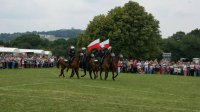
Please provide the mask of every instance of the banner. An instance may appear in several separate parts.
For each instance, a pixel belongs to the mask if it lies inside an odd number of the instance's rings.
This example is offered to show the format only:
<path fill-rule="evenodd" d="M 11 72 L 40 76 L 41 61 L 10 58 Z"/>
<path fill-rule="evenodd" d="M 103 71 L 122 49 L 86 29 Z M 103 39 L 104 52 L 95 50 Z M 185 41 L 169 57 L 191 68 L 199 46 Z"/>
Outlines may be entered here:
<path fill-rule="evenodd" d="M 87 47 L 88 51 L 91 51 L 93 49 L 99 49 L 100 47 L 100 39 L 97 39 L 95 40 L 88 45 Z"/>

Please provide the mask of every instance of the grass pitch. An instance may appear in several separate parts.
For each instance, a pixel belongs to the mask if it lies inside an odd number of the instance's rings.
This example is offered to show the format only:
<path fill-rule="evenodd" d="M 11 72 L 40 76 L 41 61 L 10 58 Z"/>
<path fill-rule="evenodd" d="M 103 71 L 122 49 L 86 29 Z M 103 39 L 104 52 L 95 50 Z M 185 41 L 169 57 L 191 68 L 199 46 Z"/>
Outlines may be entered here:
<path fill-rule="evenodd" d="M 163 75 L 146 75 L 126 74 L 120 73 L 115 82 L 111 80 L 111 73 L 109 73 L 109 77 L 107 81 L 101 80 L 99 78 L 96 80 L 90 80 L 89 76 L 79 79 L 75 77 L 69 80 L 69 76 L 65 71 L 66 78 L 58 78 L 59 70 L 55 68 L 50 68 L 46 69 L 30 69 L 0 70 L 0 112 L 37 112 L 35 111 L 44 112 L 135 112 L 143 112 L 147 111 L 154 112 L 200 112 L 200 78 L 196 77 L 187 77 Z"/>

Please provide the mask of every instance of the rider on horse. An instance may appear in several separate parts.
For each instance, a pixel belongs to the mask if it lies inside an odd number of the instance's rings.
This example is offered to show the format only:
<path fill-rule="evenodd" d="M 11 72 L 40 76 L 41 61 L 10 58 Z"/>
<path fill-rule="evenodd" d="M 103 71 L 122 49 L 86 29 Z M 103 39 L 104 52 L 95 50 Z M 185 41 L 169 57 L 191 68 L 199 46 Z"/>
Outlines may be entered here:
<path fill-rule="evenodd" d="M 108 51 L 111 55 L 110 64 L 113 62 L 115 55 L 115 54 L 112 50 L 112 49 L 111 45 L 108 49 Z"/>
<path fill-rule="evenodd" d="M 69 54 L 68 59 L 68 64 L 70 65 L 73 60 L 73 59 L 75 55 L 75 47 L 74 46 L 70 46 L 70 48 L 68 52 L 68 56 Z"/>
<path fill-rule="evenodd" d="M 87 54 L 86 53 L 86 49 L 87 48 L 83 47 L 81 49 L 81 55 L 86 58 Z"/>
<path fill-rule="evenodd" d="M 105 49 L 105 46 L 101 46 L 99 53 L 100 63 L 101 65 L 103 62 L 104 58 L 108 53 L 109 55 L 109 51 L 106 47 Z"/>
<path fill-rule="evenodd" d="M 81 49 L 81 53 L 80 51 L 82 57 L 81 60 L 81 66 L 82 68 L 86 67 L 87 56 L 87 52 L 85 47 L 82 47 Z"/>

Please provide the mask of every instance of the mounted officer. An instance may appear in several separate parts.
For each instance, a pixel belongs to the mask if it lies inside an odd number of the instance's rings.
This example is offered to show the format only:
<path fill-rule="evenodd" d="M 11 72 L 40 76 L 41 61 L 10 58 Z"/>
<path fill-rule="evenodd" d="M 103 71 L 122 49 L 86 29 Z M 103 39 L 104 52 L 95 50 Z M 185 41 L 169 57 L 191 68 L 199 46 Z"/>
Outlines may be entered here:
<path fill-rule="evenodd" d="M 86 55 L 86 48 L 84 47 L 81 48 L 81 53 L 83 53 L 83 55 Z"/>
<path fill-rule="evenodd" d="M 109 55 L 109 51 L 106 47 L 105 49 L 105 46 L 101 46 L 99 53 L 98 57 L 99 55 L 100 64 L 102 65 L 104 58 L 108 53 Z"/>
<path fill-rule="evenodd" d="M 111 55 L 110 63 L 111 65 L 115 57 L 115 54 L 112 50 L 112 49 L 111 45 L 108 49 L 108 53 L 112 54 Z"/>
<path fill-rule="evenodd" d="M 73 60 L 73 59 L 75 55 L 75 47 L 74 46 L 70 46 L 70 49 L 68 51 L 68 64 L 70 65 Z"/>
<path fill-rule="evenodd" d="M 82 57 L 80 61 L 81 61 L 81 68 L 84 68 L 82 69 L 86 68 L 87 54 L 86 48 L 84 47 L 82 47 L 80 53 Z"/>

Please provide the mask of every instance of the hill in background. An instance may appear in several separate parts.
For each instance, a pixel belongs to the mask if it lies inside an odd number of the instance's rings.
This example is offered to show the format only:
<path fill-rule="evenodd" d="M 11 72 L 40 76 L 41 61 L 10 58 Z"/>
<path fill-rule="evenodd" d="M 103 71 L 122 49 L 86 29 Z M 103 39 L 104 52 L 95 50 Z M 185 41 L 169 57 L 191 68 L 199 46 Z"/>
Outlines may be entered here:
<path fill-rule="evenodd" d="M 72 28 L 73 29 L 63 29 L 52 31 L 43 31 L 39 32 L 33 31 L 35 33 L 39 34 L 41 37 L 46 38 L 50 40 L 54 40 L 62 38 L 66 39 L 73 38 L 77 37 L 79 34 L 83 32 L 84 31 L 80 29 L 76 29 Z M 23 34 L 25 33 L 21 33 L 17 32 L 19 33 L 12 33 L 14 34 L 6 33 L 1 33 L 0 36 L 0 41 L 2 41 L 7 42 L 16 38 L 22 35 Z M 27 33 L 31 33 L 29 32 L 24 32 Z"/>

